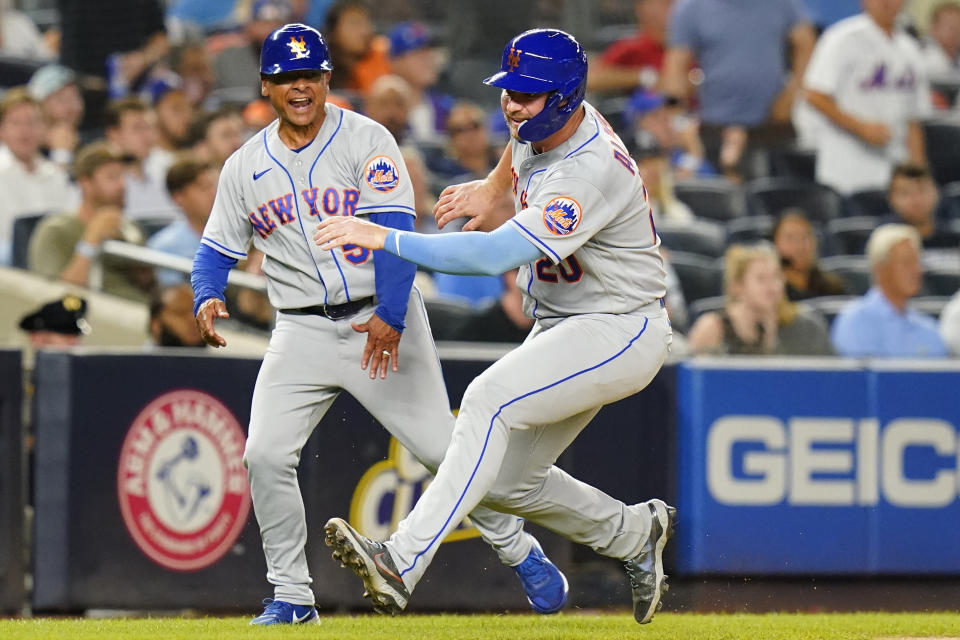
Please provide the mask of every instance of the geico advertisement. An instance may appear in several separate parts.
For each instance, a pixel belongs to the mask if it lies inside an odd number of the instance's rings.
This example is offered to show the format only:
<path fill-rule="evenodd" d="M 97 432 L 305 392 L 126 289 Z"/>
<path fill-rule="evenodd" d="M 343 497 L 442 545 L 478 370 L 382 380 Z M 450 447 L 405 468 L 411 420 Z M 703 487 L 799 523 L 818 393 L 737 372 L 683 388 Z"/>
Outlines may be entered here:
<path fill-rule="evenodd" d="M 721 364 L 686 363 L 679 368 L 677 382 L 678 453 L 677 500 L 684 526 L 679 531 L 677 550 L 681 570 L 693 573 L 774 574 L 904 574 L 960 572 L 960 424 L 960 367 L 895 369 L 889 362 L 880 367 L 839 362 L 835 365 L 750 369 L 742 365 L 725 369 Z"/>

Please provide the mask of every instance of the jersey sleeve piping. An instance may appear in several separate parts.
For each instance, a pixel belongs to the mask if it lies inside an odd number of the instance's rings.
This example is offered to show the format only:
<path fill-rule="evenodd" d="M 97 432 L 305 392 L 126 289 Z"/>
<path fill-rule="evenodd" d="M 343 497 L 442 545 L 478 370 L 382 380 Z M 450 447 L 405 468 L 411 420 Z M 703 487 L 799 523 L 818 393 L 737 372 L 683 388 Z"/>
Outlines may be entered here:
<path fill-rule="evenodd" d="M 230 257 L 241 259 L 247 257 L 247 253 L 245 252 L 233 250 L 207 237 L 202 237 L 201 242 L 213 249 Z"/>
<path fill-rule="evenodd" d="M 549 247 L 549 246 L 521 224 L 515 219 L 511 219 L 510 222 L 512 223 L 522 231 L 535 246 L 537 246 L 547 253 L 556 264 L 562 261 L 559 255 Z"/>

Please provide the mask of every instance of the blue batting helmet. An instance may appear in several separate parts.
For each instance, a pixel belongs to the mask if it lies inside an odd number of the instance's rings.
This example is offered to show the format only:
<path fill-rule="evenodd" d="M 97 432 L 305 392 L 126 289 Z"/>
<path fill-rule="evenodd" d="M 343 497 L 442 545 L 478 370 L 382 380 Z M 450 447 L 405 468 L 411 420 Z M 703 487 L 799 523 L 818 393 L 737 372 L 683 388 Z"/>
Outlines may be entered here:
<path fill-rule="evenodd" d="M 273 75 L 292 71 L 307 70 L 329 71 L 333 69 L 328 48 L 320 32 L 304 24 L 294 23 L 285 25 L 275 30 L 265 39 L 261 52 L 260 74 Z"/>
<path fill-rule="evenodd" d="M 523 123 L 518 130 L 518 134 L 522 139 L 534 142 L 544 139 L 561 128 L 581 104 L 585 95 L 587 71 L 587 58 L 583 49 L 573 36 L 563 31 L 555 29 L 533 29 L 520 34 L 508 43 L 503 52 L 500 71 L 484 80 L 485 84 L 512 91 L 527 93 L 550 92 L 543 110 L 538 115 Z"/>

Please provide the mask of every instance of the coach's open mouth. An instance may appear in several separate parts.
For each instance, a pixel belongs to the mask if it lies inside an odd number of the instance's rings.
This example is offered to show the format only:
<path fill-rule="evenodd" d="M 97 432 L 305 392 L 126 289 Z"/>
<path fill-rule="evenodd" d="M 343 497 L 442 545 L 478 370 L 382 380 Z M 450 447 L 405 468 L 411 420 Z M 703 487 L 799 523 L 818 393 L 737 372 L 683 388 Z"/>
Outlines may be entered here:
<path fill-rule="evenodd" d="M 306 110 L 313 103 L 312 99 L 305 97 L 300 97 L 296 98 L 293 98 L 288 101 L 288 104 L 294 109 L 300 111 Z"/>

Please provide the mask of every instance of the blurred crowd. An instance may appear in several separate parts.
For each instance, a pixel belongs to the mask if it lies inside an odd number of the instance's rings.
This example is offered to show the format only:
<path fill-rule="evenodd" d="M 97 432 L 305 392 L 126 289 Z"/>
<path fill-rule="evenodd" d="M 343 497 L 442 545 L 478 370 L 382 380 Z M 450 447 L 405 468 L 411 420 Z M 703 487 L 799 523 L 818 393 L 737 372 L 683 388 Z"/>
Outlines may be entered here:
<path fill-rule="evenodd" d="M 197 345 L 185 272 L 130 262 L 103 248 L 112 239 L 192 260 L 216 193 L 219 169 L 244 141 L 275 118 L 260 93 L 259 48 L 267 33 L 290 21 L 318 27 L 328 41 L 334 66 L 329 100 L 379 121 L 396 137 L 414 182 L 418 231 L 436 233 L 431 209 L 443 186 L 483 177 L 494 167 L 508 137 L 495 92 L 479 82 L 498 66 L 502 45 L 515 33 L 535 25 L 567 28 L 591 49 L 587 96 L 616 129 L 641 168 L 667 263 L 669 305 L 679 352 L 934 357 L 960 352 L 960 0 L 540 0 L 530 3 L 388 0 L 375 3 L 357 0 L 0 0 L 0 263 L 151 305 L 151 338 L 160 345 Z M 486 278 L 419 273 L 437 339 L 521 341 L 532 323 L 522 315 L 516 273 Z M 271 328 L 273 311 L 260 292 L 231 287 L 227 300 L 234 320 L 257 331 Z M 257 274 L 263 257 L 253 251 L 238 268 Z"/>

